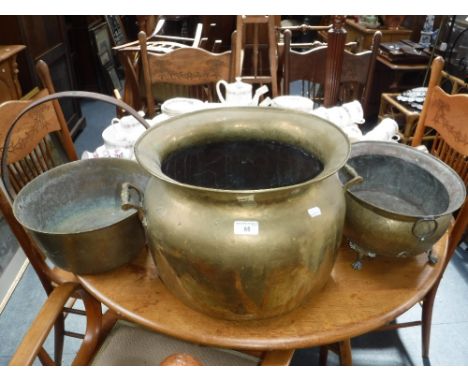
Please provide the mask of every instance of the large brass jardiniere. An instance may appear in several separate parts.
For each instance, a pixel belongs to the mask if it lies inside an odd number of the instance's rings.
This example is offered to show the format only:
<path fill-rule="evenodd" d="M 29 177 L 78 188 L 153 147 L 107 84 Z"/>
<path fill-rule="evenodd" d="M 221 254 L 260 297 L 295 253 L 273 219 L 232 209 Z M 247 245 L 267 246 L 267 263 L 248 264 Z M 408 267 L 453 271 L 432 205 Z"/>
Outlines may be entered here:
<path fill-rule="evenodd" d="M 308 114 L 278 109 L 240 107 L 214 109 L 195 112 L 163 122 L 157 128 L 147 131 L 135 145 L 135 155 L 140 164 L 153 175 L 144 193 L 144 206 L 149 244 L 161 278 L 167 287 L 189 306 L 215 316 L 230 319 L 256 319 L 282 314 L 298 306 L 312 293 L 323 287 L 330 275 L 341 240 L 345 209 L 344 192 L 336 173 L 346 162 L 350 148 L 348 139 L 337 127 L 322 119 Z M 296 171 L 288 160 L 288 147 L 316 157 L 323 166 L 313 177 L 294 183 L 303 174 Z M 279 158 L 274 155 L 266 158 L 246 149 L 250 144 L 260 150 L 271 144 L 280 144 L 285 151 Z M 173 169 L 168 163 L 175 152 L 177 159 Z M 243 152 L 235 160 L 228 156 L 235 156 L 236 146 Z M 216 151 L 216 145 L 231 149 Z M 244 188 L 250 183 L 255 184 L 255 189 Z M 209 167 L 214 163 L 221 163 L 220 167 Z M 278 187 L 269 187 L 279 179 Z M 230 179 L 236 173 L 237 179 Z"/>

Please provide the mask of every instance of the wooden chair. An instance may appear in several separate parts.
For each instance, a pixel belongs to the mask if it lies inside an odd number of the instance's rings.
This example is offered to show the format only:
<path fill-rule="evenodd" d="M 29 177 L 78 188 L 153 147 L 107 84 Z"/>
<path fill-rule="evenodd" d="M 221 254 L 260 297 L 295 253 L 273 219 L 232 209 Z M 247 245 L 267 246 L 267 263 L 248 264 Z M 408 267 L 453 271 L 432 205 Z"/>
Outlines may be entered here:
<path fill-rule="evenodd" d="M 382 93 L 381 98 L 379 112 L 379 120 L 388 117 L 396 120 L 400 126 L 401 132 L 401 142 L 406 144 L 411 145 L 414 137 L 416 127 L 420 116 L 420 112 L 412 108 L 407 104 L 405 104 L 397 99 L 400 93 Z M 468 94 L 468 83 L 459 78 L 442 71 L 440 86 L 445 92 L 453 95 L 456 94 Z M 433 141 L 435 137 L 434 129 L 425 129 L 422 141 L 423 143 Z"/>
<path fill-rule="evenodd" d="M 412 146 L 419 146 L 422 142 L 426 128 L 431 128 L 435 130 L 436 134 L 431 146 L 430 153 L 446 163 L 456 171 L 468 186 L 468 135 L 465 124 L 468 119 L 468 94 L 459 94 L 452 88 L 450 94 L 441 89 L 444 61 L 442 57 L 437 57 L 433 62 L 431 68 L 431 74 L 424 104 L 414 135 Z M 450 236 L 448 252 L 451 256 L 458 245 L 466 228 L 467 210 L 466 202 L 458 214 Z"/>
<path fill-rule="evenodd" d="M 291 49 L 291 39 L 292 35 L 290 30 L 285 30 L 284 33 L 283 73 L 282 78 L 282 94 L 286 95 L 290 95 L 290 83 L 296 81 L 301 81 L 301 95 L 311 98 L 316 103 L 323 103 L 323 87 L 325 83 L 326 60 L 327 52 L 327 46 L 319 43 L 318 46 L 312 48 L 306 51 L 300 52 Z"/>
<path fill-rule="evenodd" d="M 340 82 L 340 91 L 339 100 L 341 104 L 355 100 L 360 100 L 364 113 L 364 117 L 368 114 L 368 110 L 374 77 L 376 60 L 378 53 L 382 35 L 380 31 L 376 31 L 373 37 L 371 50 L 364 51 L 357 53 L 353 53 L 347 50 L 344 51 L 341 77 Z"/>
<path fill-rule="evenodd" d="M 292 352 L 284 352 L 284 358 L 271 357 L 269 352 L 256 354 L 197 345 L 156 333 L 122 320 L 111 311 L 101 314 L 99 302 L 85 291 L 76 283 L 66 283 L 56 288 L 45 303 L 11 360 L 9 365 L 31 365 L 37 356 L 48 360 L 48 365 L 54 365 L 53 361 L 48 357 L 43 348 L 43 344 L 56 319 L 60 316 L 64 304 L 70 296 L 78 292 L 81 296 L 86 307 L 87 322 L 85 338 L 71 365 L 177 365 L 181 358 L 183 364 L 227 365 L 235 366 L 264 365 L 279 364 L 288 365 L 292 357 Z"/>
<path fill-rule="evenodd" d="M 164 27 L 166 23 L 166 19 L 163 17 L 159 17 L 155 27 L 151 34 L 148 35 L 148 41 L 162 41 L 169 42 L 167 41 L 177 42 L 187 46 L 195 47 L 200 47 L 203 29 L 203 24 L 198 22 L 193 36 L 193 37 L 184 36 L 168 35 L 164 33 Z M 147 33 L 144 29 L 140 29 L 146 33 Z"/>
<path fill-rule="evenodd" d="M 7 162 L 8 174 L 14 196 L 26 184 L 40 174 L 59 164 L 78 159 L 66 122 L 59 103 L 54 101 L 37 108 L 34 112 L 28 113 L 20 120 L 12 135 L 8 149 Z M 44 256 L 15 218 L 12 211 L 12 203 L 5 190 L 0 187 L 0 209 L 16 238 L 37 274 L 42 285 L 48 295 L 52 293 L 56 286 L 69 281 L 76 281 L 72 274 L 59 269 L 53 269 L 46 262 Z M 33 101 L 9 101 L 0 105 L 0 142 L 4 142 L 9 127 L 20 111 Z M 55 361 L 60 364 L 63 350 L 64 335 L 80 336 L 76 333 L 64 332 L 64 317 L 60 316 L 55 324 Z M 55 92 L 47 65 L 40 60 L 37 64 L 37 71 L 44 87 L 35 98 L 38 98 Z M 68 312 L 77 312 L 69 307 L 67 307 Z M 1 143 L 0 154 L 5 149 Z"/>
<path fill-rule="evenodd" d="M 145 32 L 148 44 L 157 46 L 157 42 L 171 43 L 182 46 L 200 47 L 202 43 L 203 23 L 197 23 L 193 36 L 170 35 L 165 33 L 166 18 L 163 16 L 153 16 L 147 15 L 145 16 L 136 16 L 138 22 L 139 30 Z M 117 50 L 125 48 L 136 48 L 132 51 L 137 51 L 139 47 L 139 41 L 137 40 L 113 47 Z"/>
<path fill-rule="evenodd" d="M 291 31 L 286 30 L 284 33 L 283 66 L 283 79 L 282 84 L 283 94 L 289 94 L 289 84 L 293 81 L 301 80 L 302 84 L 302 95 L 311 98 L 316 105 L 322 104 L 326 107 L 335 106 L 338 102 L 344 51 L 345 47 L 346 32 L 343 26 L 344 20 L 344 16 L 334 16 L 332 19 L 332 24 L 327 33 L 327 38 L 328 44 L 321 44 L 316 48 L 309 49 L 301 52 L 293 50 Z"/>
<path fill-rule="evenodd" d="M 309 33 L 325 32 L 329 30 L 333 27 L 333 24 L 325 25 L 311 25 L 307 24 L 293 25 L 283 26 L 283 19 L 280 27 L 276 27 L 276 30 L 279 31 L 279 38 L 280 56 L 282 56 L 281 48 L 282 44 L 284 47 L 284 33 L 287 29 L 292 33 L 290 45 L 291 49 L 304 50 L 311 49 L 316 47 L 320 45 L 326 45 L 326 43 L 321 41 L 322 40 L 314 39 L 313 41 L 309 41 L 293 42 L 294 38 L 294 33 L 297 37 L 298 34 L 303 36 Z"/>
<path fill-rule="evenodd" d="M 235 45 L 236 49 L 232 49 L 235 56 L 235 77 L 241 77 L 243 81 L 261 86 L 265 84 L 269 85 L 272 97 L 278 96 L 278 83 L 277 79 L 278 57 L 278 53 L 276 33 L 275 16 L 265 16 L 267 15 L 254 16 L 238 15 L 236 22 L 236 40 Z M 266 44 L 268 52 L 268 65 L 263 65 L 263 59 L 259 35 L 259 28 L 260 24 L 266 26 L 266 32 L 268 43 Z M 253 28 L 252 34 L 253 40 L 251 44 L 246 43 L 247 30 L 248 26 Z M 249 56 L 251 63 L 251 72 L 245 73 L 245 66 L 247 56 Z M 248 44 L 251 49 L 247 55 L 247 50 Z M 265 70 L 266 66 L 269 69 Z"/>
<path fill-rule="evenodd" d="M 332 106 L 358 99 L 361 103 L 366 116 L 374 74 L 375 64 L 381 37 L 381 33 L 377 31 L 374 36 L 373 49 L 355 54 L 346 49 L 347 45 L 339 47 L 340 43 L 335 43 L 335 49 L 331 48 L 326 44 L 316 43 L 316 47 L 301 52 L 292 49 L 291 40 L 291 31 L 287 30 L 284 33 L 284 63 L 282 89 L 283 94 L 289 94 L 291 82 L 300 80 L 302 84 L 302 95 L 311 98 L 317 105 Z M 330 44 L 338 36 L 341 40 L 343 32 L 336 33 L 336 23 L 329 32 L 328 40 Z M 342 66 L 336 63 L 336 56 L 342 56 Z M 338 93 L 336 89 L 336 83 L 339 83 Z"/>
<path fill-rule="evenodd" d="M 434 129 L 437 133 L 431 146 L 430 153 L 446 163 L 458 173 L 466 185 L 468 185 L 468 135 L 465 124 L 468 119 L 468 94 L 447 94 L 440 86 L 444 61 L 441 56 L 433 60 L 431 68 L 431 74 L 425 100 L 412 142 L 412 146 L 418 146 L 422 144 L 425 130 L 429 128 Z M 426 360 L 429 356 L 430 339 L 433 308 L 437 290 L 443 275 L 443 272 L 440 277 L 422 300 L 422 320 L 390 324 L 380 330 L 387 330 L 421 325 L 422 333 L 422 355 Z M 447 256 L 444 267 L 448 265 L 467 228 L 468 216 L 468 205 L 466 201 L 457 214 L 450 232 L 448 243 Z M 347 340 L 332 346 L 339 353 L 341 362 L 345 364 L 351 364 L 351 352 L 350 341 Z M 321 362 L 326 363 L 327 347 L 322 347 L 321 352 Z"/>
<path fill-rule="evenodd" d="M 160 103 L 166 99 L 177 96 L 186 96 L 214 102 L 216 98 L 215 86 L 217 81 L 223 79 L 229 82 L 233 81 L 233 55 L 230 50 L 222 53 L 213 53 L 199 48 L 183 47 L 164 54 L 154 52 L 146 43 L 146 35 L 142 30 L 139 34 L 141 56 L 141 71 L 143 75 L 144 93 L 147 109 L 147 114 L 150 118 L 156 114 L 156 104 Z M 177 86 L 170 95 L 165 88 L 165 94 L 157 93 L 162 84 L 168 84 Z"/>
<path fill-rule="evenodd" d="M 140 30 L 145 32 L 147 36 L 147 46 L 153 51 L 161 53 L 166 53 L 184 47 L 200 48 L 207 40 L 202 38 L 203 23 L 198 23 L 193 36 L 187 36 L 169 35 L 164 32 L 165 18 L 161 16 L 157 16 L 137 16 L 137 18 Z M 124 101 L 135 109 L 140 110 L 143 106 L 141 94 L 142 76 L 139 69 L 140 65 L 140 41 L 136 40 L 113 48 L 117 51 L 118 56 L 124 70 L 125 83 L 124 85 L 123 94 L 116 93 L 116 97 Z M 117 113 L 119 117 L 124 114 L 118 109 Z"/>

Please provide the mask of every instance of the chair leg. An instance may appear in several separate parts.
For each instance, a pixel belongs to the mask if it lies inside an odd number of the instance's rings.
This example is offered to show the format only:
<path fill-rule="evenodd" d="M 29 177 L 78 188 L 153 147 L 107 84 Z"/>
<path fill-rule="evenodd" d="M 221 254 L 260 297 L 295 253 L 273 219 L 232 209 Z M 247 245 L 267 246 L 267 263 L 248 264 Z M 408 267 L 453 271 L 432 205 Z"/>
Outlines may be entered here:
<path fill-rule="evenodd" d="M 323 366 L 327 365 L 328 354 L 328 350 L 330 349 L 337 354 L 338 354 L 341 366 L 352 366 L 352 354 L 350 338 L 349 338 L 342 341 L 328 345 L 320 346 L 319 365 Z"/>
<path fill-rule="evenodd" d="M 60 366 L 62 361 L 63 352 L 64 344 L 64 317 L 62 313 L 57 319 L 54 326 L 54 360 L 56 364 L 56 365 Z"/>
<path fill-rule="evenodd" d="M 438 281 L 426 295 L 423 300 L 422 309 L 422 334 L 422 358 L 429 358 L 430 337 L 431 333 L 432 317 L 434 303 L 439 283 Z"/>
<path fill-rule="evenodd" d="M 339 351 L 340 365 L 343 366 L 352 366 L 352 355 L 350 338 L 347 339 L 342 341 L 338 343 Z"/>
<path fill-rule="evenodd" d="M 327 365 L 328 355 L 328 346 L 324 345 L 320 347 L 319 364 L 321 366 L 325 366 Z"/>

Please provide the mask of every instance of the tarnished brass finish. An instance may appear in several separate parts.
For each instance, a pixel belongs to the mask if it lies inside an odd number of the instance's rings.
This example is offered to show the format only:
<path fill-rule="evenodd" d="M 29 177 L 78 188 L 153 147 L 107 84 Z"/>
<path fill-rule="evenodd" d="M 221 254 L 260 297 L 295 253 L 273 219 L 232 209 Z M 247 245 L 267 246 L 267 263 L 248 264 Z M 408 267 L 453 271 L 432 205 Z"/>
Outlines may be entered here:
<path fill-rule="evenodd" d="M 201 111 L 171 119 L 146 132 L 135 145 L 135 154 L 139 163 L 154 176 L 149 182 L 145 192 L 144 202 L 149 242 L 160 276 L 168 289 L 188 305 L 211 315 L 229 319 L 258 319 L 282 314 L 298 306 L 312 293 L 320 290 L 329 278 L 341 240 L 345 209 L 344 193 L 336 173 L 346 162 L 350 148 L 348 139 L 337 127 L 322 119 L 309 114 L 278 109 L 232 107 Z M 206 142 L 241 140 L 262 139 L 295 145 L 318 157 L 324 165 L 323 171 L 314 178 L 303 183 L 270 189 L 250 190 L 225 190 L 199 187 L 179 182 L 162 173 L 161 164 L 165 157 L 175 150 Z"/>
<path fill-rule="evenodd" d="M 364 142 L 353 143 L 349 162 L 364 179 L 362 183 L 350 187 L 346 193 L 346 216 L 344 234 L 363 254 L 399 257 L 414 256 L 430 250 L 435 242 L 446 232 L 452 217 L 451 213 L 458 209 L 465 199 L 465 187 L 463 182 L 451 168 L 436 158 L 406 145 L 384 142 Z M 348 181 L 349 175 L 344 171 L 339 171 L 340 179 L 344 182 Z"/>
<path fill-rule="evenodd" d="M 451 219 L 451 214 L 440 216 L 435 219 L 438 228 L 434 229 L 435 223 L 428 223 L 434 221 L 429 219 L 427 223 L 420 222 L 428 227 L 423 229 L 432 234 L 428 239 L 421 240 L 414 236 L 412 232 L 419 219 L 417 218 L 408 218 L 400 214 L 386 214 L 383 212 L 379 212 L 357 199 L 347 194 L 346 201 L 346 216 L 344 234 L 351 242 L 358 245 L 358 249 L 364 251 L 371 256 L 376 255 L 383 256 L 404 257 L 418 255 L 432 248 L 433 244 L 444 234 L 447 229 Z"/>
<path fill-rule="evenodd" d="M 134 209 L 125 212 L 121 207 L 121 190 L 123 182 L 130 182 L 144 189 L 150 176 L 134 161 L 114 158 L 98 158 L 88 160 L 71 162 L 57 167 L 42 174 L 25 186 L 15 198 L 13 209 L 16 219 L 27 229 L 43 252 L 56 266 L 78 274 L 92 274 L 108 271 L 128 262 L 144 248 L 146 242 L 145 233 L 137 213 Z"/>

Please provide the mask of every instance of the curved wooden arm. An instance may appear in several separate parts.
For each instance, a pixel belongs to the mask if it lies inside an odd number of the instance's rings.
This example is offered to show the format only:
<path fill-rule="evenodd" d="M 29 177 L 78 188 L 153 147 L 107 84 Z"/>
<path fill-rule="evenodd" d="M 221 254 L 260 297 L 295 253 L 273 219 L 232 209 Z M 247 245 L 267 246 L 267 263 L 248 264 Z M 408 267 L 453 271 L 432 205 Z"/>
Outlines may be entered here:
<path fill-rule="evenodd" d="M 54 289 L 48 298 L 26 334 L 10 362 L 10 365 L 22 366 L 31 365 L 41 349 L 43 344 L 55 322 L 57 318 L 62 312 L 63 307 L 66 302 L 79 286 L 79 284 L 71 283 L 66 283 Z"/>
<path fill-rule="evenodd" d="M 84 303 L 86 315 L 86 326 L 85 335 L 80 347 L 72 363 L 73 366 L 79 366 L 88 365 L 92 359 L 100 343 L 102 330 L 102 314 L 101 303 L 98 301 L 83 289 L 78 290 L 78 291 Z"/>
<path fill-rule="evenodd" d="M 68 299 L 76 292 L 81 294 L 86 308 L 87 322 L 85 337 L 73 364 L 82 365 L 87 364 L 94 353 L 99 337 L 101 326 L 101 308 L 98 302 L 83 290 L 80 290 L 80 284 L 68 282 L 57 287 L 51 293 L 33 322 L 18 348 L 10 361 L 9 365 L 14 366 L 26 366 L 31 365 L 40 352 L 44 352 L 42 346 L 60 314 L 62 314 L 63 308 Z"/>

